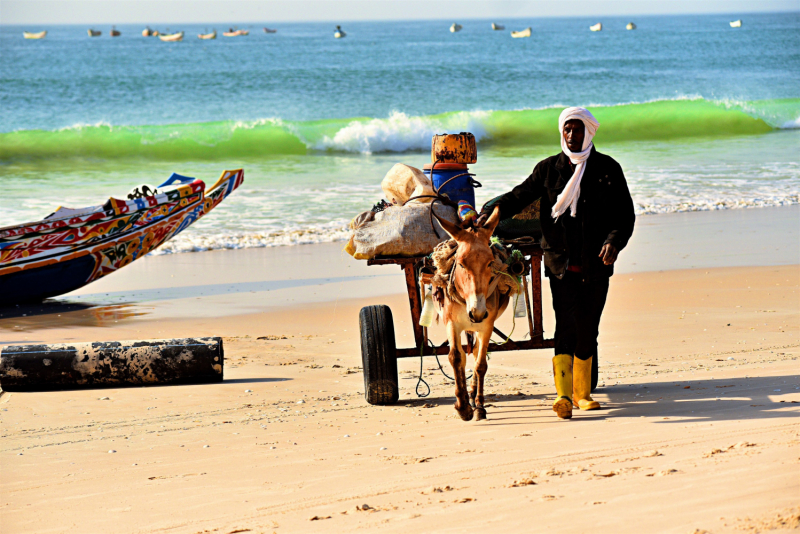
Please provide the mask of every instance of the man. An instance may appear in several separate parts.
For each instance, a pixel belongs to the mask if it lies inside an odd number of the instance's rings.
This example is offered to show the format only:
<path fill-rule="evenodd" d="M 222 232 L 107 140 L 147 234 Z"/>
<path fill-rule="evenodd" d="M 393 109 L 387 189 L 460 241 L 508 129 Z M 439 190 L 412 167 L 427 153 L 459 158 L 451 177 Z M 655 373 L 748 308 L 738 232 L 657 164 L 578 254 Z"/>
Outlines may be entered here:
<path fill-rule="evenodd" d="M 592 361 L 597 355 L 597 340 L 599 324 L 606 298 L 614 263 L 632 234 L 635 220 L 633 204 L 621 166 L 612 158 L 596 151 L 592 141 L 599 125 L 593 115 L 584 108 L 571 107 L 564 110 L 559 117 L 562 152 L 538 163 L 529 177 L 493 205 L 500 208 L 501 219 L 511 218 L 540 197 L 541 245 L 544 252 L 545 274 L 549 277 L 556 319 L 554 373 L 557 396 L 553 409 L 561 419 L 572 418 L 573 405 L 582 410 L 596 410 L 601 406 L 590 397 L 592 382 Z M 485 206 L 475 225 L 482 226 L 491 213 Z"/>

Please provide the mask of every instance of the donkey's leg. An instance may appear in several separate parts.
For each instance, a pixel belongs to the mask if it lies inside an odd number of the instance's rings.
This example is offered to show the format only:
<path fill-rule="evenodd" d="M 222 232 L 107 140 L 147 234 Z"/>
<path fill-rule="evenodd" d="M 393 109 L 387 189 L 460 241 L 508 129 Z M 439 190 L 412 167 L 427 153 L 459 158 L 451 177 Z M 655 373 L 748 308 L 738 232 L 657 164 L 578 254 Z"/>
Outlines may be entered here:
<path fill-rule="evenodd" d="M 450 344 L 449 360 L 453 369 L 455 384 L 455 408 L 462 420 L 468 421 L 472 419 L 474 409 L 470 406 L 468 397 L 465 371 L 466 361 L 466 355 L 463 350 L 461 343 L 461 333 L 452 322 L 447 325 L 449 345 Z"/>
<path fill-rule="evenodd" d="M 476 350 L 476 337 L 474 333 L 468 332 L 466 333 L 467 339 L 468 354 L 473 356 L 475 359 L 476 364 L 478 357 Z M 475 400 L 478 388 L 477 379 L 477 375 L 474 371 L 473 374 L 469 392 L 470 404 L 474 409 L 476 407 Z"/>
<path fill-rule="evenodd" d="M 473 386 L 475 394 L 475 420 L 481 420 L 486 419 L 486 411 L 484 405 L 484 383 L 485 375 L 488 369 L 488 360 L 487 356 L 488 348 L 492 332 L 492 330 L 487 328 L 482 331 L 477 333 L 477 349 L 475 353 L 476 359 L 476 363 L 473 378 Z"/>

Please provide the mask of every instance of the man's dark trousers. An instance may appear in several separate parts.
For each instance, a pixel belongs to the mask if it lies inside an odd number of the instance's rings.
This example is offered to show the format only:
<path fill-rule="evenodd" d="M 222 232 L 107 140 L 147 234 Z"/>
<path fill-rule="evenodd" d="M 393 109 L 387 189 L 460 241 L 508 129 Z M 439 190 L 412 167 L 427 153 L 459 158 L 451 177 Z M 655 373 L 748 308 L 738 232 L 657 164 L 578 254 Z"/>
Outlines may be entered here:
<path fill-rule="evenodd" d="M 549 277 L 556 320 L 555 340 L 555 355 L 569 354 L 583 360 L 597 355 L 597 340 L 601 315 L 605 304 L 609 286 L 609 278 L 605 277 L 584 281 L 581 274 L 568 270 L 561 279 L 554 276 Z"/>

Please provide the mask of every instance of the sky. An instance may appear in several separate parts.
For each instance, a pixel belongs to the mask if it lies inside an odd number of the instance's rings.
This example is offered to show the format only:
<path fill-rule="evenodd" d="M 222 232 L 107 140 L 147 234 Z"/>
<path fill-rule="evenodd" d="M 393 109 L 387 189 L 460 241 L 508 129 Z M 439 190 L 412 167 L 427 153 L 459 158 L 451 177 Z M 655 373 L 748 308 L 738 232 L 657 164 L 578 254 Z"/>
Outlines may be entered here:
<path fill-rule="evenodd" d="M 720 13 L 733 16 L 753 12 L 799 11 L 800 7 L 798 0 L 530 0 L 235 0 L 0 0 L 0 24 L 143 24 L 172 23 L 328 21 L 342 22 L 364 20 L 436 20 L 498 19 L 585 16 L 624 16 L 628 15 Z"/>

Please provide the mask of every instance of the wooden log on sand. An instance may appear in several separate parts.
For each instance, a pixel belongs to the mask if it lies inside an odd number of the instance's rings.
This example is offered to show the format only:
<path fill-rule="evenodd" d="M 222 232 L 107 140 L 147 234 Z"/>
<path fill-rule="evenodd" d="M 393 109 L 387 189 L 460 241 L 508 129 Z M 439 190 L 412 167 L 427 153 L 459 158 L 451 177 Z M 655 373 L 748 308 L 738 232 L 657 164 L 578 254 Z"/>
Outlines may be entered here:
<path fill-rule="evenodd" d="M 101 386 L 187 384 L 222 382 L 224 358 L 222 338 L 216 337 L 160 340 L 99 342 L 86 343 L 39 345 L 9 345 L 0 350 L 0 386 L 5 391 L 35 391 L 88 388 Z"/>

